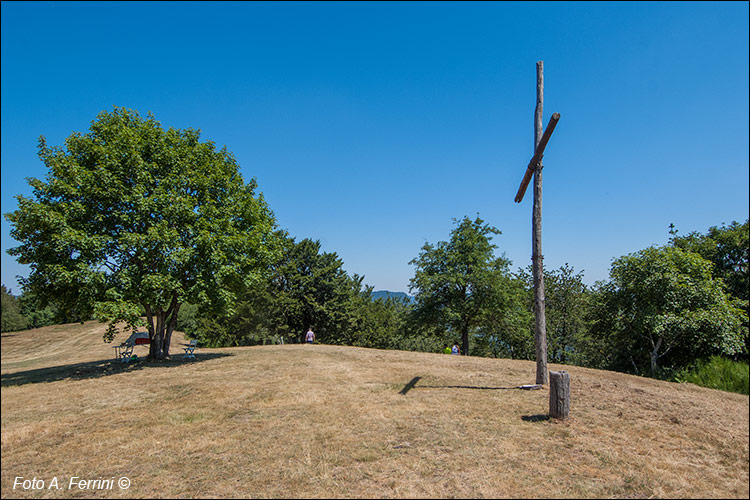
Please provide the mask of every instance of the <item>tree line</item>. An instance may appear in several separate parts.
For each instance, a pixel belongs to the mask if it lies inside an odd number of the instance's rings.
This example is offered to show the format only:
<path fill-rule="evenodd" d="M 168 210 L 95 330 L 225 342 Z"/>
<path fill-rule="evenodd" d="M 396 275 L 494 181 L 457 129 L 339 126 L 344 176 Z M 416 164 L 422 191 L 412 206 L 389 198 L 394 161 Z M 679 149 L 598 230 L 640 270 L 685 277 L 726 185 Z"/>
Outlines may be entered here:
<path fill-rule="evenodd" d="M 2 290 L 2 331 L 40 326 L 45 323 L 95 318 L 110 325 L 105 339 L 111 341 L 121 329 L 147 328 L 152 339 L 150 358 L 168 356 L 172 330 L 181 329 L 208 347 L 300 342 L 305 329 L 312 327 L 319 342 L 376 348 L 441 352 L 443 344 L 459 342 L 465 355 L 534 359 L 533 284 L 530 267 L 511 270 L 512 262 L 496 253 L 500 230 L 478 217 L 456 219 L 445 241 L 424 244 L 410 263 L 415 268 L 409 291 L 414 299 L 374 298 L 362 276 L 347 274 L 337 253 L 322 251 L 319 240 L 298 240 L 280 228 L 253 179 L 245 184 L 232 153 L 200 140 L 200 131 L 165 129 L 150 114 L 145 120 L 132 110 L 117 108 L 99 115 L 87 134 L 73 133 L 62 148 L 49 146 L 40 137 L 38 154 L 50 171 L 46 180 L 31 179 L 32 197 L 18 196 L 18 210 L 4 215 L 12 224 L 11 235 L 22 244 L 8 252 L 32 268 L 19 299 Z M 681 236 L 672 226 L 668 243 L 614 259 L 608 280 L 587 287 L 580 272 L 568 265 L 545 270 L 548 361 L 659 376 L 712 355 L 748 360 L 748 224 L 748 220 Z"/>
<path fill-rule="evenodd" d="M 491 238 L 501 232 L 480 219 L 457 220 L 448 240 L 425 245 L 414 260 L 415 274 L 410 283 L 414 300 L 371 298 L 372 288 L 363 285 L 361 276 L 348 276 L 336 254 L 321 253 L 318 241 L 285 239 L 287 249 L 269 281 L 245 290 L 233 315 L 210 317 L 191 307 L 181 321 L 183 328 L 209 345 L 248 345 L 270 342 L 299 342 L 306 327 L 313 326 L 320 342 L 365 347 L 440 352 L 445 343 L 459 342 L 464 354 L 534 360 L 533 309 L 533 280 L 530 267 L 512 272 L 510 260 L 495 256 Z M 667 245 L 652 247 L 614 260 L 609 279 L 589 287 L 583 283 L 583 274 L 567 264 L 551 271 L 545 268 L 548 362 L 579 365 L 653 376 L 664 376 L 714 354 L 747 361 L 748 345 L 748 301 L 747 297 L 748 221 L 710 229 L 706 234 L 692 233 L 684 237 L 673 236 Z"/>

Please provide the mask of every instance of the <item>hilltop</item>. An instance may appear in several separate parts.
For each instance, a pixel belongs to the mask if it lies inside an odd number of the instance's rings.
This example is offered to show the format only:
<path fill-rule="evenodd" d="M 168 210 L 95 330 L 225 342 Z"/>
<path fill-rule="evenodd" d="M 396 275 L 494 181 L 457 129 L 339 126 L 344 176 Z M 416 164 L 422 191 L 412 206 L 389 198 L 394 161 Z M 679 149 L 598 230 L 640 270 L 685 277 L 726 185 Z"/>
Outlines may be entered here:
<path fill-rule="evenodd" d="M 165 362 L 112 363 L 112 347 L 101 342 L 105 326 L 92 322 L 2 334 L 2 497 L 282 497 L 286 498 L 343 497 L 437 498 L 462 497 L 600 498 L 605 497 L 748 498 L 748 396 L 604 371 L 552 364 L 550 370 L 566 369 L 571 375 L 571 418 L 561 421 L 547 419 L 548 390 L 524 391 L 516 387 L 534 382 L 534 362 L 320 345 L 282 345 L 196 350 L 197 361 L 183 361 L 178 355 Z M 49 480 L 56 476 L 65 489 L 71 476 L 91 480 L 128 477 L 130 488 L 98 491 L 13 490 L 17 476 Z M 172 354 L 179 354 L 182 335 L 173 340 Z"/>

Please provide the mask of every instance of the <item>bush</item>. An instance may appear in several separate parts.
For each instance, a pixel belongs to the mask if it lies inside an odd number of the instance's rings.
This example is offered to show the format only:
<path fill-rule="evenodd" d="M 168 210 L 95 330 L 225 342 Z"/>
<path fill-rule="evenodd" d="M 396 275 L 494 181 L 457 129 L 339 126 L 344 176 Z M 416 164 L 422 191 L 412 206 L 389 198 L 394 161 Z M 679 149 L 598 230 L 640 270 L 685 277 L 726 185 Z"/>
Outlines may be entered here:
<path fill-rule="evenodd" d="M 443 353 L 445 341 L 431 336 L 415 336 L 406 336 L 395 338 L 391 349 L 418 352 Z"/>
<path fill-rule="evenodd" d="M 708 360 L 699 360 L 692 369 L 684 369 L 675 375 L 674 380 L 682 383 L 687 382 L 702 386 L 726 391 L 739 393 L 747 395 L 750 391 L 750 370 L 747 362 L 740 362 L 717 356 L 713 356 Z"/>

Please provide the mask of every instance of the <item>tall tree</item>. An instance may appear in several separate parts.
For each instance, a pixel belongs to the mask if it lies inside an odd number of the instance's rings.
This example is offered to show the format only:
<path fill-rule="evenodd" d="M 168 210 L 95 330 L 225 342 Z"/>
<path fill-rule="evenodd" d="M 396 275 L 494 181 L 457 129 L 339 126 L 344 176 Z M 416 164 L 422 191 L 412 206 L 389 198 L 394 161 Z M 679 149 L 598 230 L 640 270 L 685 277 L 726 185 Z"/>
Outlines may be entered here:
<path fill-rule="evenodd" d="M 473 352 L 492 357 L 506 357 L 516 359 L 526 359 L 531 360 L 535 358 L 536 350 L 534 334 L 533 295 L 533 284 L 530 273 L 528 286 L 532 287 L 527 289 L 527 283 L 515 276 L 505 273 L 493 273 L 493 285 L 490 297 L 492 301 L 482 318 L 478 331 L 474 336 L 477 345 Z"/>
<path fill-rule="evenodd" d="M 713 277 L 721 278 L 727 286 L 727 292 L 739 299 L 747 301 L 749 297 L 750 227 L 750 221 L 746 220 L 743 224 L 735 221 L 728 225 L 710 227 L 706 234 L 692 232 L 684 236 L 676 236 L 676 230 L 671 231 L 672 235 L 670 241 L 672 245 L 687 251 L 697 253 L 713 263 Z"/>
<path fill-rule="evenodd" d="M 750 221 L 746 220 L 744 224 L 734 221 L 728 225 L 710 227 L 706 234 L 692 232 L 684 236 L 677 236 L 677 230 L 671 225 L 671 244 L 681 249 L 699 254 L 713 264 L 713 276 L 722 279 L 726 286 L 727 293 L 736 301 L 737 305 L 745 310 L 746 315 L 750 316 L 750 277 L 749 273 L 750 255 Z M 748 335 L 748 321 L 744 325 L 747 341 L 744 355 L 747 356 L 750 349 L 750 335 Z"/>
<path fill-rule="evenodd" d="M 197 337 L 203 343 L 212 346 L 252 345 L 270 340 L 288 342 L 301 341 L 308 326 L 314 329 L 317 342 L 338 344 L 361 345 L 363 333 L 355 330 L 361 325 L 366 303 L 369 299 L 369 291 L 362 291 L 362 278 L 356 275 L 350 277 L 343 268 L 343 263 L 336 253 L 321 252 L 321 242 L 307 239 L 297 242 L 284 231 L 277 231 L 277 237 L 283 250 L 270 265 L 268 280 L 239 290 L 237 294 L 238 300 L 232 314 L 204 314 L 199 318 L 195 317 L 195 308 L 191 306 L 181 320 L 188 333 Z"/>
<path fill-rule="evenodd" d="M 352 329 L 351 345 L 384 349 L 400 349 L 406 347 L 404 337 L 411 333 L 407 327 L 411 305 L 407 298 L 390 296 L 373 299 L 372 294 L 372 287 L 366 287 L 356 299 L 357 304 L 358 318 L 356 323 Z"/>
<path fill-rule="evenodd" d="M 547 340 L 548 344 L 548 361 L 558 363 L 578 364 L 582 361 L 579 346 L 581 338 L 587 334 L 589 326 L 587 320 L 589 308 L 590 293 L 583 281 L 583 272 L 576 273 L 573 267 L 566 263 L 558 269 L 554 270 L 543 269 L 545 283 Z M 518 275 L 525 283 L 530 296 L 533 292 L 533 280 L 531 266 L 525 270 L 519 270 Z M 529 308 L 533 308 L 533 299 L 529 299 Z"/>
<path fill-rule="evenodd" d="M 93 316 L 110 324 L 105 340 L 112 340 L 121 321 L 131 329 L 141 324 L 140 317 L 145 315 L 151 341 L 149 357 L 160 359 L 168 355 L 172 333 L 181 304 L 187 301 L 215 309 L 231 308 L 237 286 L 257 280 L 275 250 L 272 232 L 276 222 L 261 194 L 255 195 L 256 181 L 245 184 L 234 156 L 225 147 L 218 151 L 212 141 L 200 142 L 200 130 L 164 128 L 150 113 L 145 120 L 134 111 L 116 107 L 113 112 L 102 112 L 92 123 L 88 134 L 74 133 L 65 140 L 65 148 L 48 146 L 43 136 L 39 141 L 39 156 L 49 170 L 46 181 L 30 178 L 33 197 L 17 196 L 19 208 L 5 217 L 13 224 L 11 235 L 22 244 L 8 251 L 22 263 L 31 265 L 31 274 L 22 284 L 45 303 L 51 302 L 63 309 L 74 309 L 81 319 Z"/>
<path fill-rule="evenodd" d="M 673 247 L 652 247 L 615 260 L 610 271 L 611 281 L 601 286 L 597 300 L 597 320 L 593 326 L 595 334 L 608 338 L 609 348 L 614 355 L 610 355 L 609 361 L 614 369 L 627 369 L 629 364 L 638 372 L 649 371 L 654 377 L 662 366 L 679 367 L 684 366 L 698 358 L 715 354 L 732 355 L 742 351 L 744 340 L 741 325 L 744 315 L 743 311 L 733 306 L 723 290 L 723 283 L 711 276 L 711 263 L 696 254 Z"/>
<path fill-rule="evenodd" d="M 315 330 L 317 340 L 330 343 L 347 343 L 348 333 L 356 318 L 354 312 L 355 304 L 352 300 L 360 293 L 362 278 L 357 276 L 350 277 L 343 268 L 343 262 L 335 252 L 321 252 L 321 242 L 308 239 L 304 239 L 297 243 L 293 238 L 285 238 L 283 256 L 273 267 L 273 275 L 270 287 L 270 294 L 274 298 L 277 322 L 276 330 L 287 336 L 300 339 L 309 326 Z"/>
<path fill-rule="evenodd" d="M 410 291 L 415 294 L 415 313 L 428 323 L 432 323 L 460 335 L 463 354 L 469 355 L 469 336 L 479 325 L 483 317 L 496 302 L 496 275 L 506 273 L 510 262 L 503 257 L 494 257 L 494 249 L 498 247 L 491 243 L 492 236 L 502 234 L 498 229 L 487 224 L 479 216 L 472 220 L 465 216 L 461 221 L 454 220 L 456 227 L 451 231 L 449 241 L 442 241 L 434 245 L 426 242 L 418 257 L 409 262 L 415 266 L 415 275 L 410 281 Z"/>

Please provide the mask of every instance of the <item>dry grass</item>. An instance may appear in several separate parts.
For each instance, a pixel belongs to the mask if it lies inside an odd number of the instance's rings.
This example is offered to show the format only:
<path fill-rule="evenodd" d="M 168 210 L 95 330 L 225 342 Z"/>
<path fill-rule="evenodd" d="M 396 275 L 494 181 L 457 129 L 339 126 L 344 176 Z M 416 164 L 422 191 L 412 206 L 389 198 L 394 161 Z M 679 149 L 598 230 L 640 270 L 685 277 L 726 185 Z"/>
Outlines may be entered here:
<path fill-rule="evenodd" d="M 100 342 L 103 326 L 91 322 L 2 335 L 2 497 L 213 497 L 264 498 L 377 497 L 602 498 L 607 497 L 748 498 L 748 396 L 595 370 L 551 365 L 550 370 L 567 369 L 571 376 L 571 418 L 564 421 L 548 420 L 548 390 L 525 391 L 514 388 L 534 381 L 535 365 L 527 362 L 319 345 L 265 346 L 195 351 L 199 360 L 139 364 L 124 368 L 111 362 L 112 348 Z M 70 476 L 88 479 L 130 478 L 130 489 L 67 490 Z M 15 477 L 59 480 L 61 489 L 28 490 L 12 489 Z"/>

